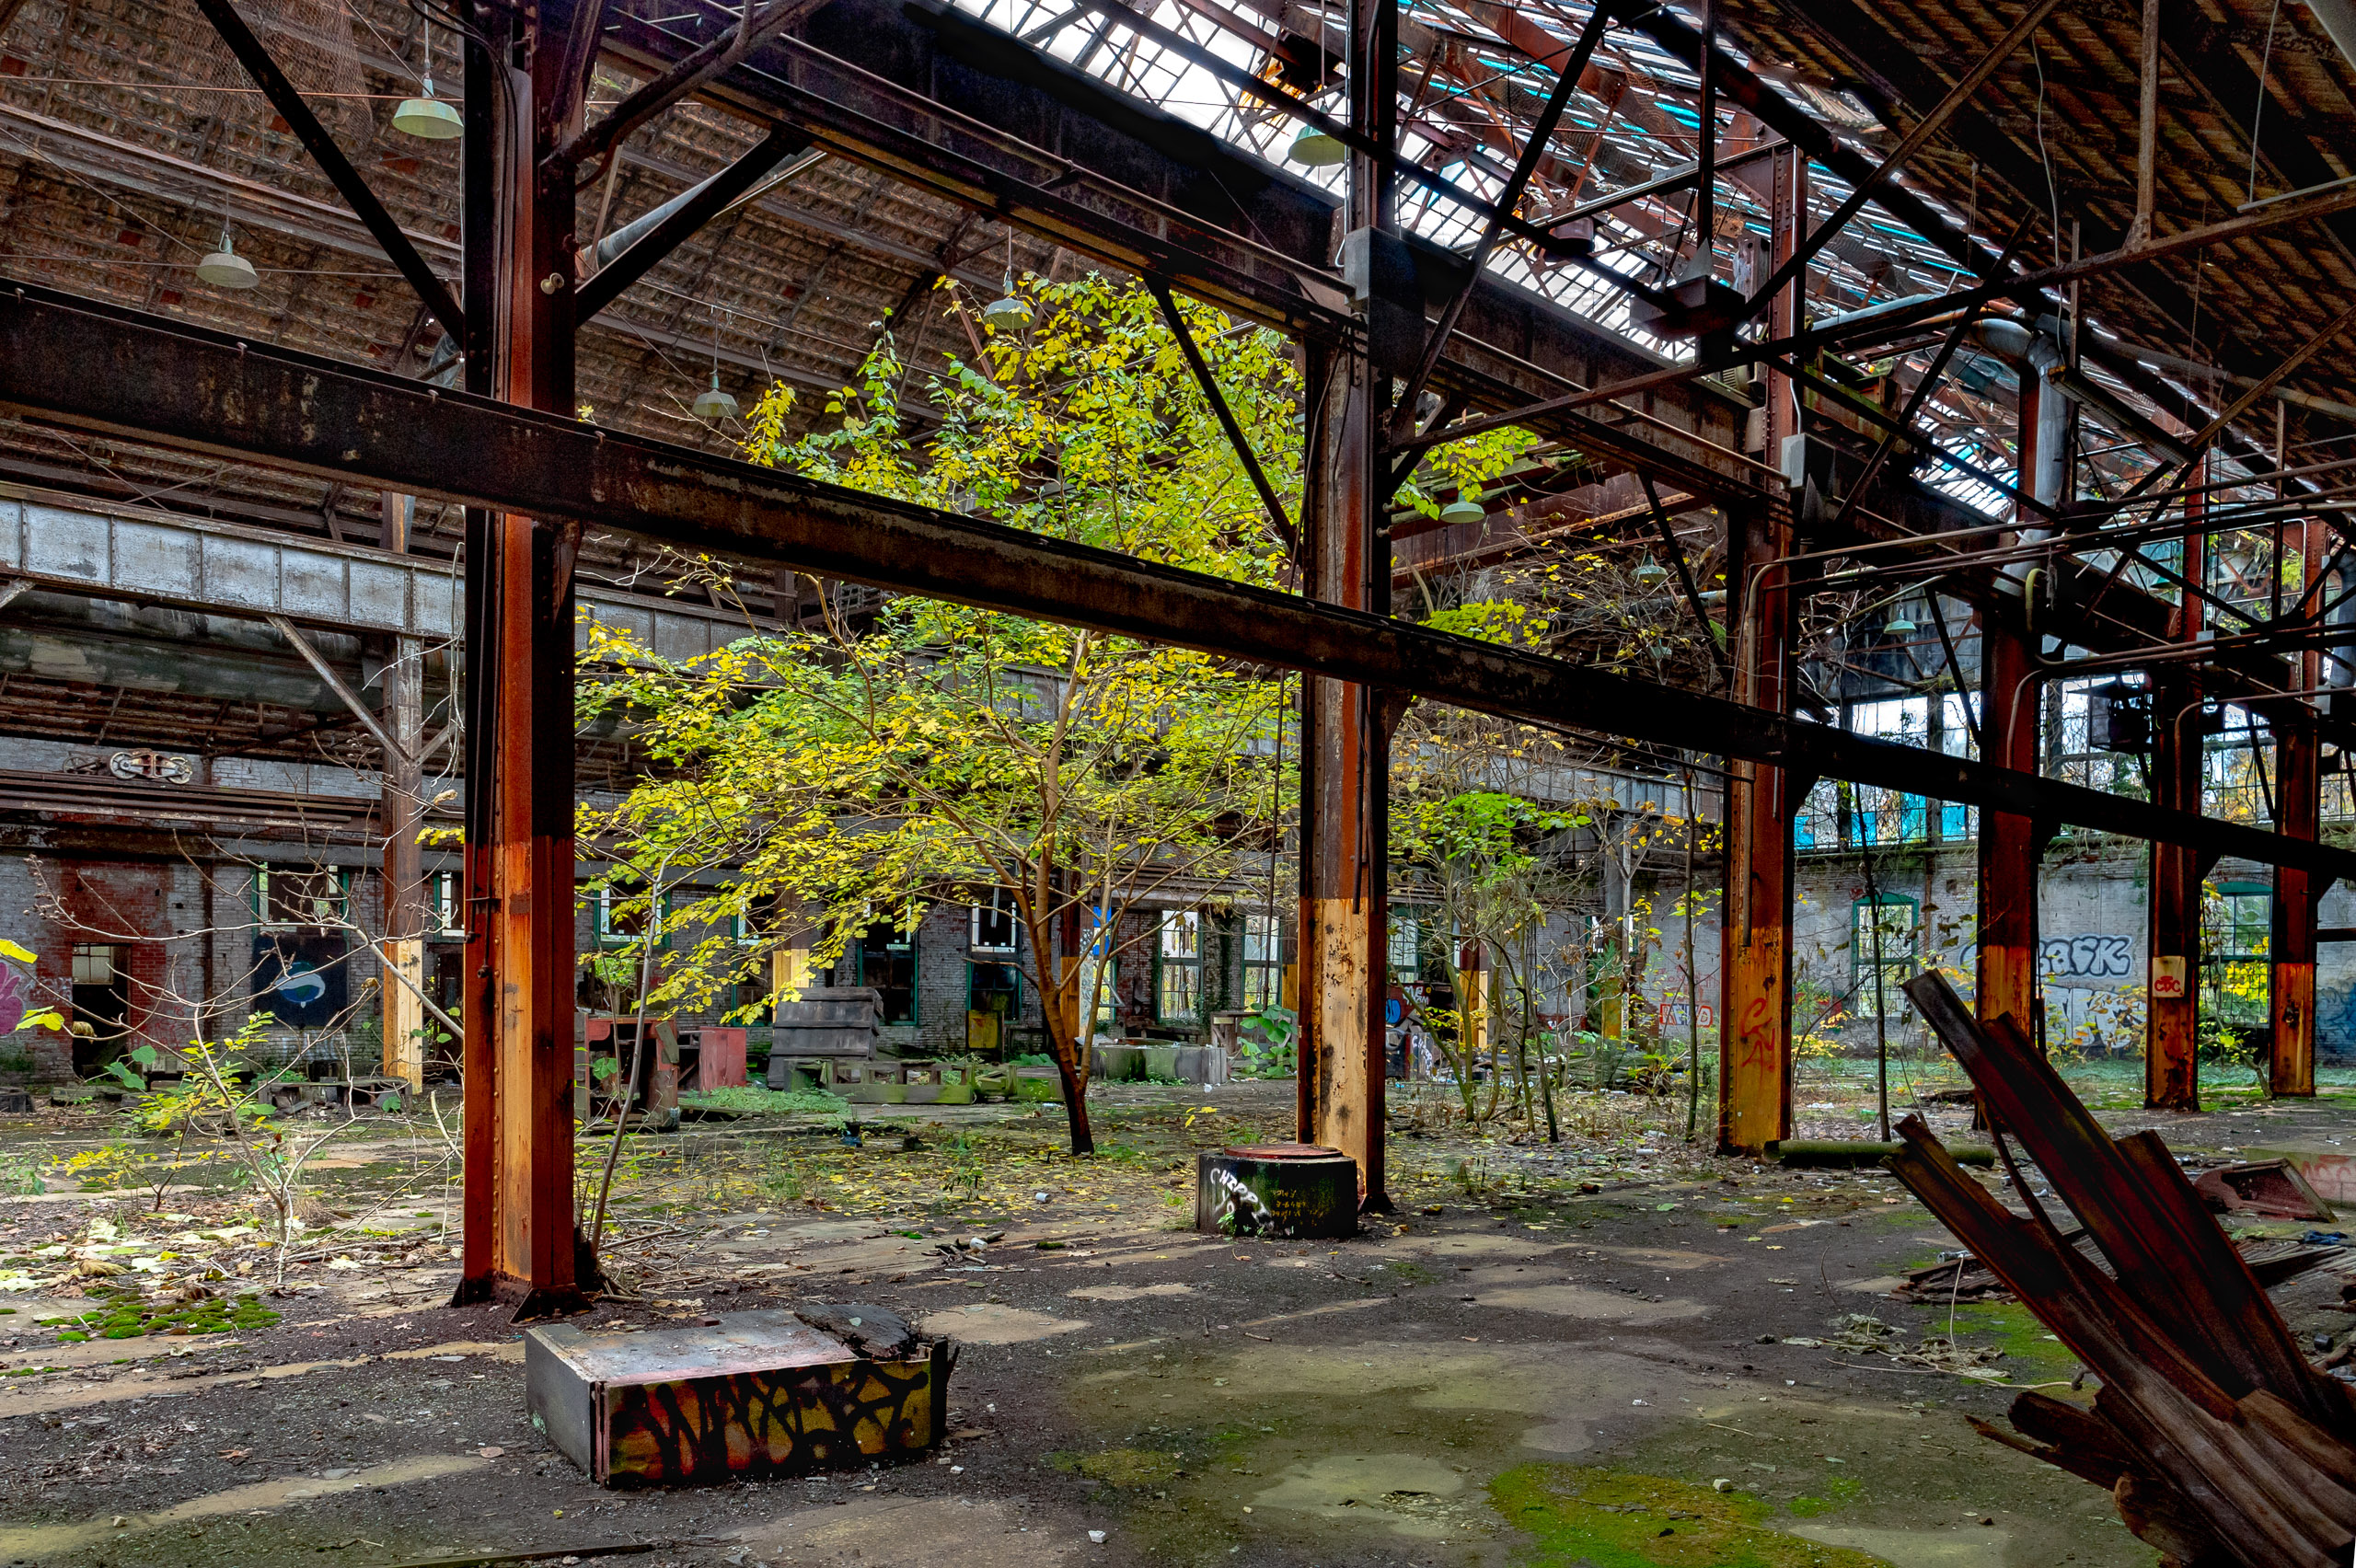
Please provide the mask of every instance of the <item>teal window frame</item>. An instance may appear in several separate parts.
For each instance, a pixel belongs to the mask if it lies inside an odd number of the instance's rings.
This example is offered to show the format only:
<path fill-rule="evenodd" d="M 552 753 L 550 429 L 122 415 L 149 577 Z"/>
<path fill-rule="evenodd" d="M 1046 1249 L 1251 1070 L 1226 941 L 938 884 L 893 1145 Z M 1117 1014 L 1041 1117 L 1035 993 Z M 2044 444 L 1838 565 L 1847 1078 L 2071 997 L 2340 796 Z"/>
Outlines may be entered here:
<path fill-rule="evenodd" d="M 1154 1013 L 1157 1023 L 1177 1026 L 1200 1025 L 1204 1015 L 1203 959 L 1203 918 L 1200 910 L 1170 910 L 1160 911 L 1154 944 Z M 1182 974 L 1191 974 L 1192 1009 L 1175 1011 L 1170 1007 L 1172 981 Z M 1191 930 L 1193 952 L 1171 952 L 1172 935 Z"/>
<path fill-rule="evenodd" d="M 1854 1017 L 1869 1018 L 1902 1012 L 1907 1004 L 1900 986 L 1918 968 L 1921 948 L 1921 901 L 1907 894 L 1883 894 L 1877 899 L 1863 897 L 1852 901 L 1850 932 L 1853 982 L 1850 1010 Z M 1881 984 L 1877 988 L 1874 983 L 1873 926 L 1877 917 L 1860 914 L 1867 909 L 1903 909 L 1908 913 L 1903 931 L 1895 931 L 1886 917 L 1880 918 L 1882 951 L 1880 968 Z M 1902 938 L 1905 951 L 1895 954 L 1890 949 L 1893 938 Z"/>

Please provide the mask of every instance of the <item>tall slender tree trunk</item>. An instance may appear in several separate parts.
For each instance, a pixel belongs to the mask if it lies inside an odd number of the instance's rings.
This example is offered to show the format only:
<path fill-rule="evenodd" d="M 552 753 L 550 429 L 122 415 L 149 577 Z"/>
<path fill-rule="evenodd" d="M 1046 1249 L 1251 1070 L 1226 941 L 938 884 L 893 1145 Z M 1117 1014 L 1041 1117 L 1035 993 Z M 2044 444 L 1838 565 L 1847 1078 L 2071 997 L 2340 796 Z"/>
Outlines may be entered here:
<path fill-rule="evenodd" d="M 1090 1074 L 1087 1057 L 1088 1032 L 1083 1032 L 1080 991 L 1085 954 L 1081 951 L 1057 952 L 1051 922 L 1044 917 L 1044 908 L 1036 905 L 1025 917 L 1042 981 L 1042 1012 L 1050 1048 L 1057 1068 L 1061 1095 L 1067 1111 L 1071 1151 L 1075 1155 L 1092 1155 L 1095 1149 L 1085 1101 Z"/>

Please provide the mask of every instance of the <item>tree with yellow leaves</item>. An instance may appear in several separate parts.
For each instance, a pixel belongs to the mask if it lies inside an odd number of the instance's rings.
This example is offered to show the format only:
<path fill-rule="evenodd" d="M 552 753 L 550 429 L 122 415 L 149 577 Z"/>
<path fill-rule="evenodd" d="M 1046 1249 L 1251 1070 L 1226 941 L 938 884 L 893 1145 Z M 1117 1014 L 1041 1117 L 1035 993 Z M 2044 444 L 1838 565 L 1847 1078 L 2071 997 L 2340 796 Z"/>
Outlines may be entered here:
<path fill-rule="evenodd" d="M 1278 678 L 1203 654 L 939 601 L 897 596 L 859 611 L 825 594 L 821 625 L 752 634 L 701 660 L 668 662 L 612 627 L 592 627 L 582 717 L 620 717 L 648 762 L 618 805 L 583 813 L 581 833 L 613 857 L 618 884 L 647 889 L 693 863 L 719 888 L 672 915 L 672 928 L 710 933 L 672 949 L 650 1005 L 710 1005 L 722 985 L 759 972 L 768 946 L 808 944 L 813 966 L 832 964 L 874 923 L 912 930 L 929 904 L 1002 889 L 1028 939 L 1022 962 L 1039 995 L 1077 1153 L 1091 1153 L 1087 1059 L 1109 963 L 1152 928 L 1123 917 L 1144 906 L 1226 902 L 1268 885 L 1279 804 L 1294 795 Z M 1149 295 L 1092 276 L 1058 284 L 1025 282 L 1029 317 L 1016 327 L 977 326 L 980 354 L 924 387 L 941 423 L 920 435 L 899 397 L 906 372 L 887 336 L 868 362 L 860 385 L 832 397 L 814 433 L 788 436 L 791 393 L 779 386 L 753 410 L 747 456 L 818 478 L 1253 583 L 1277 584 L 1287 571 L 1254 490 Z M 1191 329 L 1279 490 L 1299 491 L 1298 381 L 1282 339 L 1190 308 Z M 766 939 L 748 946 L 730 934 L 748 923 Z"/>

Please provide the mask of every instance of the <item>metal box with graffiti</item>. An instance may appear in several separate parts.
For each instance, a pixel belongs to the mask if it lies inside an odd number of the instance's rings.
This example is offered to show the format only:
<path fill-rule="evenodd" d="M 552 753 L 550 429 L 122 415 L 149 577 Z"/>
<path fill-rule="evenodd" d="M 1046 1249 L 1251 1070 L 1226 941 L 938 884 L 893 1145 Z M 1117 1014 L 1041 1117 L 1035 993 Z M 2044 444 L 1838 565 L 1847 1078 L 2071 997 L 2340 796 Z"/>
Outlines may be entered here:
<path fill-rule="evenodd" d="M 535 1426 L 597 1483 L 613 1488 L 706 1484 L 911 1458 L 938 1445 L 944 1429 L 948 1379 L 955 1359 L 947 1341 L 925 1341 L 886 1308 L 849 1305 L 726 1314 L 689 1327 L 635 1332 L 593 1332 L 560 1324 L 532 1329 L 525 1333 L 526 1398 Z"/>

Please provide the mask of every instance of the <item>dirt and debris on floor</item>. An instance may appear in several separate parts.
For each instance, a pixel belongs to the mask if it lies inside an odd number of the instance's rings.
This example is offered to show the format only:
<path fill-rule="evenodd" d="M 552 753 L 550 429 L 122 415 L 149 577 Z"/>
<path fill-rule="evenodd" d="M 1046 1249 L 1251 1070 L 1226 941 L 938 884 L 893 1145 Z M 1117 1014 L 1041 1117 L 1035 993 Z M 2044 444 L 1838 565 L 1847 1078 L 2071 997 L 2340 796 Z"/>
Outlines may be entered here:
<path fill-rule="evenodd" d="M 0 1203 L 0 1565 L 391 1564 L 624 1549 L 646 1565 L 1380 1564 L 2144 1565 L 2154 1562 L 2097 1490 L 1973 1434 L 2026 1387 L 2087 1401 L 2084 1370 L 2018 1304 L 1900 1286 L 1958 1244 L 1878 1169 L 1792 1171 L 1697 1153 L 1678 1101 L 1583 1094 L 1562 1106 L 1563 1142 L 1403 1119 L 1392 1150 L 1396 1210 L 1345 1242 L 1236 1241 L 1192 1232 L 1194 1152 L 1288 1133 L 1290 1085 L 1124 1090 L 1101 1105 L 1098 1158 L 1070 1158 L 1058 1115 L 986 1105 L 870 1120 L 853 1150 L 834 1118 L 757 1119 L 630 1138 L 621 1159 L 608 1253 L 619 1288 L 583 1324 L 648 1328 L 743 1309 L 872 1300 L 961 1343 L 945 1445 L 924 1463 L 687 1492 L 605 1493 L 530 1428 L 517 1331 L 495 1309 L 443 1307 L 454 1277 L 455 1180 L 432 1124 L 365 1123 L 336 1144 L 283 1258 L 241 1193 L 202 1185 L 201 1162 L 161 1186 L 91 1192 L 68 1162 L 114 1132 L 50 1112 L 0 1124 L 0 1161 L 48 1170 L 47 1188 Z M 2154 1126 L 2191 1162 L 2340 1147 L 2356 1097 L 2185 1117 L 2105 1112 L 2115 1131 Z M 2301 1341 L 2346 1342 L 2356 1255 L 2339 1250 L 2274 1288 Z M 2297 1247 L 2316 1223 L 2226 1217 L 2250 1241 Z M 1969 1107 L 1938 1107 L 1959 1139 Z"/>

